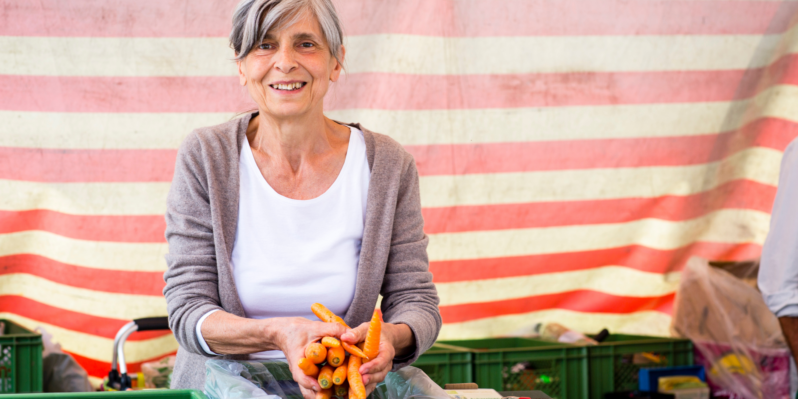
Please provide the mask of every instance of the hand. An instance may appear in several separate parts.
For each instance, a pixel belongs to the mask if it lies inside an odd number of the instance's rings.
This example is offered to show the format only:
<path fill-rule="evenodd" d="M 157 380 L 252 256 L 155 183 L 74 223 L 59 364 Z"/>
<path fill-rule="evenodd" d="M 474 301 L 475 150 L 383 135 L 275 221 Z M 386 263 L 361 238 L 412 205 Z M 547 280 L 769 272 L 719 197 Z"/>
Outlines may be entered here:
<path fill-rule="evenodd" d="M 379 354 L 375 359 L 371 359 L 367 362 L 363 363 L 359 370 L 362 375 L 364 384 L 366 389 L 366 395 L 369 395 L 375 388 L 378 383 L 384 380 L 388 372 L 392 369 L 393 365 L 392 361 L 396 353 L 392 331 L 398 326 L 393 324 L 383 322 L 382 324 L 379 348 Z M 353 345 L 364 341 L 369 327 L 369 322 L 366 322 L 355 328 L 347 330 L 341 337 L 342 340 Z M 406 327 L 404 324 L 400 326 Z"/>
<path fill-rule="evenodd" d="M 346 328 L 339 324 L 311 321 L 304 318 L 281 318 L 279 332 L 275 340 L 276 344 L 285 354 L 294 380 L 299 384 L 300 389 L 305 399 L 315 399 L 317 393 L 320 389 L 317 379 L 304 374 L 297 364 L 300 359 L 305 357 L 304 352 L 307 345 L 317 341 L 326 336 L 339 337 L 345 332 Z M 270 319 L 275 321 L 278 319 Z"/>

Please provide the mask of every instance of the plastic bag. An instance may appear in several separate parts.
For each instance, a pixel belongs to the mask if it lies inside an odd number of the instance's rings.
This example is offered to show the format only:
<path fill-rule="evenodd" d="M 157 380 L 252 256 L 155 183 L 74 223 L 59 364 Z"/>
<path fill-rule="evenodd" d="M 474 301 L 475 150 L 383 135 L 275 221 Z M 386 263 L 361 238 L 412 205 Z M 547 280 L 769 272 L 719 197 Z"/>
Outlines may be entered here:
<path fill-rule="evenodd" d="M 755 399 L 761 398 L 772 399 L 789 398 L 789 352 L 777 319 L 770 311 L 757 290 L 726 272 L 709 266 L 706 260 L 699 258 L 691 258 L 682 274 L 681 283 L 677 293 L 672 325 L 674 333 L 693 340 L 696 354 L 695 362 L 706 367 L 708 382 L 715 397 Z"/>
<path fill-rule="evenodd" d="M 145 380 L 145 387 L 150 389 L 155 388 L 169 388 L 170 384 L 170 378 L 173 371 L 176 358 L 174 355 L 170 355 L 159 360 L 158 361 L 142 363 L 141 370 Z"/>
<path fill-rule="evenodd" d="M 212 399 L 243 399 L 247 398 L 292 399 L 303 399 L 298 384 L 294 382 L 286 361 L 236 361 L 211 359 L 206 362 L 206 373 L 205 394 Z M 420 369 L 408 366 L 394 372 L 389 372 L 385 380 L 378 385 L 368 398 L 372 399 L 451 399 L 444 390 L 436 384 Z"/>

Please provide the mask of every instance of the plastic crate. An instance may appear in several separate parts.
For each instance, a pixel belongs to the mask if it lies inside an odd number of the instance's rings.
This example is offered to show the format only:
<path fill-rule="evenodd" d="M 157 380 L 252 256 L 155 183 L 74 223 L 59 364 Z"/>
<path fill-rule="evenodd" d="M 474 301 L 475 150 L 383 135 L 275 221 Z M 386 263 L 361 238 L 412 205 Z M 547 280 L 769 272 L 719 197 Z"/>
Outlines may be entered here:
<path fill-rule="evenodd" d="M 539 390 L 556 399 L 586 399 L 588 394 L 587 349 L 583 347 L 522 338 L 499 338 L 493 339 L 453 341 L 445 341 L 444 344 L 471 349 L 474 357 L 474 378 L 480 388 L 490 388 L 500 391 L 522 391 Z"/>
<path fill-rule="evenodd" d="M 474 382 L 473 363 L 473 355 L 470 350 L 449 345 L 442 343 L 436 343 L 416 360 L 412 365 L 422 370 L 435 382 L 443 388 L 445 384 L 456 383 Z"/>
<path fill-rule="evenodd" d="M 156 389 L 152 390 L 146 390 L 115 392 L 108 391 L 104 392 L 68 393 L 46 393 L 15 395 L 4 395 L 3 399 L 115 399 L 181 399 L 208 399 L 206 395 L 197 390 L 177 390 Z"/>
<path fill-rule="evenodd" d="M 42 370 L 42 340 L 41 335 L 30 331 L 9 320 L 1 319 L 0 323 L 4 324 L 3 333 L 0 337 L 0 393 L 31 393 L 42 392 L 43 383 Z"/>
<path fill-rule="evenodd" d="M 618 391 L 637 390 L 639 385 L 639 370 L 643 368 L 673 366 L 685 366 L 693 364 L 693 346 L 691 341 L 683 339 L 614 334 L 597 346 L 588 346 L 590 395 L 590 399 L 602 399 L 605 393 Z"/>

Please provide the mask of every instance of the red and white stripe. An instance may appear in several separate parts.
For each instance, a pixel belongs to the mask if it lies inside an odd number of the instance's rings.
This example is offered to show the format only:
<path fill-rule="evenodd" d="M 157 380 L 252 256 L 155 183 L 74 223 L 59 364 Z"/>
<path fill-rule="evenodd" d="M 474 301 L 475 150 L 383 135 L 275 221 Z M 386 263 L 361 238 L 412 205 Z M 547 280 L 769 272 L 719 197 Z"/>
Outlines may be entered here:
<path fill-rule="evenodd" d="M 414 155 L 419 169 L 431 267 L 440 295 L 444 340 L 509 334 L 539 321 L 556 321 L 580 330 L 666 334 L 681 267 L 691 255 L 731 261 L 758 257 L 766 234 L 783 150 L 798 133 L 798 1 L 727 0 L 413 0 L 399 1 L 335 0 L 346 30 L 347 72 L 326 99 L 327 114 L 336 120 L 362 122 L 367 128 L 392 135 Z M 166 314 L 163 296 L 165 201 L 180 140 L 194 128 L 220 123 L 254 106 L 237 82 L 226 38 L 236 0 L 42 1 L 0 0 L 0 269 L 0 316 L 30 327 L 45 326 L 96 380 L 108 372 L 113 335 L 129 319 Z M 134 371 L 143 362 L 176 351 L 177 344 L 168 332 L 135 333 L 125 349 Z"/>

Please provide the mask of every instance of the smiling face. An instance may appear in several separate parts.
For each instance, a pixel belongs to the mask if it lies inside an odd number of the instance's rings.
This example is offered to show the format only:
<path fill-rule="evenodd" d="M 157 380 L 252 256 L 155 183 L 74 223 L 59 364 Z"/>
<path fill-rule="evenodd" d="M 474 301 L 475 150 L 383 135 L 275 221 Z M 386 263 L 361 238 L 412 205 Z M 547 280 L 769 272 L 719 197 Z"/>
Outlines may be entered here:
<path fill-rule="evenodd" d="M 270 31 L 264 41 L 238 62 L 240 84 L 246 86 L 250 95 L 257 104 L 260 111 L 274 118 L 281 119 L 300 117 L 315 112 L 321 113 L 324 97 L 331 81 L 336 81 L 340 75 L 341 66 L 331 54 L 319 23 L 312 13 L 305 11 L 298 15 L 297 23 Z"/>

